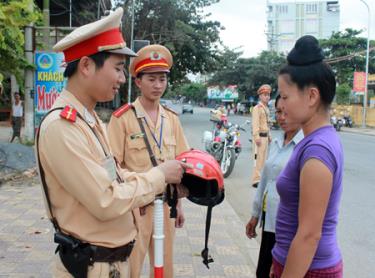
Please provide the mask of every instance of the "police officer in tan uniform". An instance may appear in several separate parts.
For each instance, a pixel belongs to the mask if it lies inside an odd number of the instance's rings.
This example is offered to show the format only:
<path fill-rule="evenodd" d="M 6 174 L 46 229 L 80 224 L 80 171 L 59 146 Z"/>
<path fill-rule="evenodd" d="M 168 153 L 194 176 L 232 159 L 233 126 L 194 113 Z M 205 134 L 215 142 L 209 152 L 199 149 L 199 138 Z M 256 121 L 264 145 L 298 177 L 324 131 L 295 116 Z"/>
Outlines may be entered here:
<path fill-rule="evenodd" d="M 159 101 L 167 88 L 167 75 L 172 65 L 172 55 L 168 49 L 160 45 L 150 45 L 143 48 L 137 53 L 138 57 L 133 59 L 130 66 L 130 73 L 135 79 L 135 83 L 139 89 L 141 94 L 132 105 L 126 104 L 113 113 L 108 127 L 109 139 L 116 158 L 122 167 L 137 172 L 147 171 L 153 167 L 143 136 L 147 136 L 152 152 L 155 156 L 158 163 L 169 160 L 173 160 L 179 154 L 189 149 L 177 113 L 167 107 L 160 105 Z M 134 211 L 139 232 L 134 249 L 130 257 L 131 273 L 132 278 L 140 277 L 145 257 L 148 252 L 150 263 L 150 277 L 154 277 L 153 268 L 154 263 L 153 222 L 154 208 L 152 204 Z M 168 205 L 164 202 L 164 278 L 173 278 L 173 241 L 176 227 L 182 227 L 184 219 L 180 200 L 177 205 L 177 219 L 170 218 Z M 147 134 L 143 134 L 137 118 L 141 121 Z"/>
<path fill-rule="evenodd" d="M 64 75 L 68 78 L 67 86 L 56 101 L 51 111 L 42 122 L 37 137 L 36 154 L 45 196 L 47 211 L 56 229 L 55 240 L 59 245 L 59 252 L 55 257 L 53 277 L 129 277 L 128 257 L 132 250 L 134 240 L 137 234 L 134 217 L 132 211 L 136 208 L 144 206 L 154 201 L 156 195 L 164 192 L 166 183 L 180 183 L 184 165 L 177 161 L 168 161 L 141 174 L 122 170 L 113 158 L 105 127 L 94 111 L 95 104 L 100 101 L 110 101 L 118 92 L 120 85 L 125 82 L 124 69 L 126 56 L 135 56 L 134 52 L 127 48 L 119 28 L 123 11 L 120 7 L 107 17 L 95 22 L 78 28 L 54 46 L 54 51 L 63 51 L 67 65 Z"/>
<path fill-rule="evenodd" d="M 266 158 L 267 154 L 268 146 L 271 141 L 270 131 L 269 124 L 269 112 L 268 103 L 270 99 L 271 86 L 267 84 L 263 84 L 257 91 L 259 98 L 259 103 L 253 108 L 252 113 L 253 154 L 254 164 L 252 174 L 252 186 L 256 188 L 260 180 L 260 175 L 264 165 Z"/>

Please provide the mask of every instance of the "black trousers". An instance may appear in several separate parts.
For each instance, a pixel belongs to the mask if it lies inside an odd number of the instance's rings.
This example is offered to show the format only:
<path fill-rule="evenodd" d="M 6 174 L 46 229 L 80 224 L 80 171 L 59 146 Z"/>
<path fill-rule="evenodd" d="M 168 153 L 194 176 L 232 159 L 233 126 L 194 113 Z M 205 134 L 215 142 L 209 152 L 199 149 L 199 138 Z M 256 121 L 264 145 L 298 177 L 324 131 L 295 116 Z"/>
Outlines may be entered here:
<path fill-rule="evenodd" d="M 258 263 L 256 273 L 256 277 L 259 278 L 269 278 L 269 275 L 272 264 L 272 254 L 271 252 L 275 244 L 275 233 L 271 232 L 264 231 L 264 224 L 265 222 L 263 217 L 263 219 L 262 236 L 260 249 Z M 265 213 L 263 213 L 264 217 Z"/>

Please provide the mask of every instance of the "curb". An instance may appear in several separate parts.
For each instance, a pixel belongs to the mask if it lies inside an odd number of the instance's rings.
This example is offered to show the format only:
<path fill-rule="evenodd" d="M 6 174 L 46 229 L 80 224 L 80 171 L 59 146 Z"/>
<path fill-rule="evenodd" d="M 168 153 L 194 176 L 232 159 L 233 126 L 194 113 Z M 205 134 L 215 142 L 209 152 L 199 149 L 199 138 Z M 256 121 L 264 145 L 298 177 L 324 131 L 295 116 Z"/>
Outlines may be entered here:
<path fill-rule="evenodd" d="M 364 135 L 371 136 L 375 136 L 375 129 L 373 130 L 363 130 L 357 129 L 345 128 L 340 131 L 342 132 L 354 134 Z"/>

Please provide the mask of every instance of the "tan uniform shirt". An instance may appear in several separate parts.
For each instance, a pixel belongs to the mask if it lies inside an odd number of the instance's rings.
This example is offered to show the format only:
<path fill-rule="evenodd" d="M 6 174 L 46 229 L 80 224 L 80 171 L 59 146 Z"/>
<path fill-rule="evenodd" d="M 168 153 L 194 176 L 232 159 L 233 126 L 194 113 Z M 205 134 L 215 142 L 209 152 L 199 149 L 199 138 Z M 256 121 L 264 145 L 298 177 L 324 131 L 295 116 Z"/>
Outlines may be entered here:
<path fill-rule="evenodd" d="M 269 135 L 269 109 L 261 103 L 259 103 L 253 108 L 252 115 L 252 132 L 254 140 L 259 139 L 259 133 L 268 133 Z"/>
<path fill-rule="evenodd" d="M 137 233 L 132 212 L 135 208 L 146 205 L 154 200 L 155 196 L 163 191 L 165 186 L 165 178 L 162 172 L 157 168 L 153 168 L 145 174 L 126 172 L 115 165 L 112 170 L 116 169 L 125 182 L 119 183 L 116 179 L 116 174 L 111 173 L 108 166 L 108 161 L 99 140 L 109 154 L 110 153 L 108 140 L 104 125 L 96 115 L 91 115 L 79 101 L 69 92 L 64 90 L 54 104 L 53 108 L 69 105 L 75 108 L 98 135 L 99 141 L 88 125 L 78 117 L 74 123 L 60 117 L 61 109 L 51 113 L 42 124 L 40 131 L 39 150 L 41 163 L 45 172 L 45 176 L 48 187 L 53 213 L 63 231 L 80 239 L 94 244 L 109 247 L 116 247 L 124 245 L 133 240 Z"/>
<path fill-rule="evenodd" d="M 119 117 L 112 116 L 108 126 L 109 140 L 115 156 L 121 167 L 137 172 L 146 170 L 151 168 L 152 164 L 144 140 L 138 121 L 134 113 L 133 109 L 130 109 Z M 156 126 L 143 108 L 138 98 L 133 104 L 138 118 L 141 118 L 149 141 L 153 152 L 158 162 L 175 159 L 177 155 L 185 151 L 190 150 L 177 115 L 159 105 L 159 113 Z M 163 120 L 162 141 L 161 151 L 150 133 L 153 133 L 157 141 L 159 142 L 162 122 Z"/>

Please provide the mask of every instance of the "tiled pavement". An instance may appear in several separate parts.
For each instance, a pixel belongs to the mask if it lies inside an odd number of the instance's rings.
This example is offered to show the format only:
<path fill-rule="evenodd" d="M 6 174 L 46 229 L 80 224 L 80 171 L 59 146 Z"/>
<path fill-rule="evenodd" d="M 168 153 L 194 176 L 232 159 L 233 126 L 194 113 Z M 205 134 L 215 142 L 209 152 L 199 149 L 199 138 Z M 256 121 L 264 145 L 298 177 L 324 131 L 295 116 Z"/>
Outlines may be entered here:
<path fill-rule="evenodd" d="M 27 180 L 0 185 L 0 277 L 51 277 L 51 264 L 55 246 L 52 241 L 53 228 L 45 215 L 45 211 L 41 197 L 41 190 L 36 177 Z M 244 233 L 244 226 L 230 205 L 225 201 L 213 210 L 213 216 L 209 243 L 210 253 L 216 262 L 210 264 L 209 270 L 202 264 L 200 254 L 204 244 L 204 233 L 206 209 L 185 200 L 184 204 L 186 221 L 185 227 L 177 231 L 175 243 L 175 276 L 180 278 L 187 277 L 213 278 L 226 277 L 254 277 L 255 264 L 257 260 L 258 244 L 255 240 L 248 240 Z M 147 267 L 145 267 L 143 277 L 147 277 Z"/>

